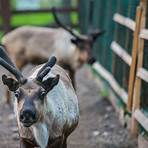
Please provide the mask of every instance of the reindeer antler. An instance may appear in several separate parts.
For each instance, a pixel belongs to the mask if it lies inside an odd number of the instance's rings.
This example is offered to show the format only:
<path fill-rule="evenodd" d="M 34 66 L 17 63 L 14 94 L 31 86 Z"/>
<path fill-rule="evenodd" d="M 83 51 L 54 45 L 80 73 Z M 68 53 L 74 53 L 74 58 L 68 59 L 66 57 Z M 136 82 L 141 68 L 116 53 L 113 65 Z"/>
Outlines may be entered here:
<path fill-rule="evenodd" d="M 79 36 L 73 32 L 71 28 L 67 27 L 62 23 L 61 22 L 58 17 L 56 13 L 56 10 L 53 6 L 52 11 L 52 13 L 57 24 L 64 29 L 70 33 L 70 34 L 79 39 L 81 39 L 81 36 Z"/>
<path fill-rule="evenodd" d="M 8 56 L 5 50 L 6 47 L 5 46 L 1 44 L 0 47 L 0 56 L 3 60 L 4 58 L 6 62 L 10 64 L 10 65 L 14 67 L 14 65 Z"/>
<path fill-rule="evenodd" d="M 39 71 L 36 78 L 37 81 L 42 82 L 43 78 L 48 74 L 51 69 L 55 64 L 56 62 L 56 57 L 54 56 L 52 56 L 48 61 Z"/>
<path fill-rule="evenodd" d="M 1 65 L 11 73 L 15 76 L 19 83 L 22 84 L 26 83 L 26 80 L 19 70 L 15 67 L 13 63 L 5 51 L 4 47 L 0 46 L 0 65 Z"/>

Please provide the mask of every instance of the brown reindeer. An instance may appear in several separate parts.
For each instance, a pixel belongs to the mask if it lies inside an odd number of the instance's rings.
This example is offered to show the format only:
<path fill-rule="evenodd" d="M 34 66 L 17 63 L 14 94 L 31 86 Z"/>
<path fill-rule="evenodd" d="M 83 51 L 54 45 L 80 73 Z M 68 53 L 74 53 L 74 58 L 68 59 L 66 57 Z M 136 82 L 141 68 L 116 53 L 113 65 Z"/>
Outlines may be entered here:
<path fill-rule="evenodd" d="M 8 86 L 9 90 L 15 94 L 15 98 L 14 105 L 20 137 L 20 148 L 32 148 L 36 147 L 45 148 L 67 148 L 67 138 L 73 131 L 76 127 L 78 123 L 79 117 L 79 111 L 78 106 L 77 97 L 73 88 L 69 77 L 65 71 L 60 67 L 56 65 L 56 58 L 52 57 L 47 63 L 39 66 L 32 70 L 31 74 L 26 78 L 20 72 L 14 65 L 1 47 L 0 48 L 0 53 L 2 53 L 0 60 L 0 65 L 1 65 L 14 75 L 16 79 L 3 75 L 2 78 L 3 83 Z"/>
<path fill-rule="evenodd" d="M 49 57 L 53 55 L 57 57 L 57 64 L 64 68 L 64 69 L 68 70 L 70 76 L 72 80 L 73 85 L 75 86 L 74 80 L 75 72 L 75 71 L 90 59 L 91 55 L 91 51 L 93 44 L 97 38 L 99 36 L 103 34 L 103 32 L 101 31 L 92 31 L 90 34 L 86 35 L 79 35 L 67 27 L 62 24 L 57 17 L 55 11 L 53 11 L 54 18 L 61 28 L 48 28 L 42 27 L 26 26 L 20 27 L 16 29 L 5 35 L 2 39 L 2 44 L 5 46 L 8 53 L 12 60 L 20 70 L 27 64 L 30 63 L 35 64 L 39 64 L 43 63 L 47 61 Z M 10 103 L 10 95 L 7 91 L 6 99 L 8 104 Z"/>

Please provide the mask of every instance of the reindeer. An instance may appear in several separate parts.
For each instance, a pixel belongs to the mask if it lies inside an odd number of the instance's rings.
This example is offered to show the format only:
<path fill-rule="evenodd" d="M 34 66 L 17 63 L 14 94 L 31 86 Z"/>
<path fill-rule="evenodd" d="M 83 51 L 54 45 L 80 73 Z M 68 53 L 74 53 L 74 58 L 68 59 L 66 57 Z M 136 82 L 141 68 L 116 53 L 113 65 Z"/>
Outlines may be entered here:
<path fill-rule="evenodd" d="M 51 57 L 46 64 L 40 65 L 33 69 L 26 79 L 19 70 L 15 67 L 13 63 L 4 51 L 5 50 L 0 46 L 0 51 L 1 55 L 0 60 L 0 64 L 16 77 L 15 78 L 9 77 L 5 75 L 2 75 L 3 84 L 7 86 L 9 90 L 13 92 L 15 96 L 14 104 L 14 108 L 17 120 L 20 138 L 20 148 L 32 148 L 36 147 L 45 148 L 67 148 L 67 141 L 66 143 L 68 137 L 73 131 L 76 127 L 78 123 L 79 117 L 79 111 L 78 106 L 77 97 L 73 88 L 69 77 L 65 71 L 59 66 L 55 65 L 56 61 L 56 57 Z"/>
<path fill-rule="evenodd" d="M 45 62 L 48 60 L 49 56 L 53 56 L 53 55 L 57 57 L 57 64 L 59 65 L 68 71 L 74 87 L 75 87 L 75 71 L 85 63 L 88 61 L 91 55 L 91 51 L 93 44 L 97 38 L 97 37 L 102 35 L 104 31 L 91 31 L 91 33 L 87 35 L 79 35 L 61 23 L 58 18 L 54 10 L 53 11 L 53 15 L 57 23 L 61 28 L 47 28 L 43 27 L 27 26 L 20 27 L 16 29 L 5 35 L 2 39 L 2 44 L 5 46 L 8 53 L 14 63 L 15 63 L 19 70 L 20 70 L 26 65 L 29 63 L 36 64 L 40 64 Z M 10 95 L 8 91 L 7 90 L 6 99 L 8 104 L 10 104 Z"/>

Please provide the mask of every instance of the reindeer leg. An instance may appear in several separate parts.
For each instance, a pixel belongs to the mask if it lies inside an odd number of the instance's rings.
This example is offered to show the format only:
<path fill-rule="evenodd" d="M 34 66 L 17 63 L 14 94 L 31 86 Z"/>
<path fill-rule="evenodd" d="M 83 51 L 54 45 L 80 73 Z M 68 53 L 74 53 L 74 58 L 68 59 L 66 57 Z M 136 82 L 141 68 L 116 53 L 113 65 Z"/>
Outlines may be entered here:
<path fill-rule="evenodd" d="M 36 147 L 22 138 L 20 140 L 20 148 L 34 148 Z"/>
<path fill-rule="evenodd" d="M 55 148 L 63 148 L 63 140 L 58 140 L 54 146 L 52 147 Z"/>
<path fill-rule="evenodd" d="M 67 138 L 64 138 L 63 147 L 61 148 L 67 148 Z"/>
<path fill-rule="evenodd" d="M 53 142 L 55 143 L 49 146 L 51 148 L 64 148 L 66 147 L 63 147 L 64 141 L 64 136 L 61 137 L 55 140 L 57 141 Z"/>

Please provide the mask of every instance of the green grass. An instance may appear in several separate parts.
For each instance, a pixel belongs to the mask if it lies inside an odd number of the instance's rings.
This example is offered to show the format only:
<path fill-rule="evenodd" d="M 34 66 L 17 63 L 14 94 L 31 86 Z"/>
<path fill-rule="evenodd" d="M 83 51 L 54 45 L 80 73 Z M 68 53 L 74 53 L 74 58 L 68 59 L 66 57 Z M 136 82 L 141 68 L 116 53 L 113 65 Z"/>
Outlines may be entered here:
<path fill-rule="evenodd" d="M 48 13 L 40 13 L 34 14 L 36 13 L 32 13 L 28 14 L 18 14 L 13 16 L 11 22 L 12 26 L 17 27 L 17 26 L 28 25 L 38 25 L 42 26 L 50 24 L 53 24 L 54 23 L 54 19 L 51 13 L 47 14 Z M 71 16 L 71 19 L 72 23 L 76 24 L 78 21 L 78 17 L 76 12 L 72 12 L 70 16 Z"/>
<path fill-rule="evenodd" d="M 71 19 L 71 21 L 73 24 L 77 24 L 79 19 L 78 17 L 78 13 L 74 12 L 73 11 L 70 15 Z"/>
<path fill-rule="evenodd" d="M 1 39 L 3 35 L 3 33 L 4 32 L 0 31 L 0 42 L 1 44 Z"/>
<path fill-rule="evenodd" d="M 31 13 L 27 15 L 26 14 L 22 14 L 14 15 L 12 18 L 11 22 L 12 26 L 17 27 L 15 26 L 30 25 L 41 25 L 41 26 L 43 25 L 50 24 L 54 22 L 54 20 L 51 14 L 43 13 L 33 14 L 35 13 Z"/>
<path fill-rule="evenodd" d="M 13 27 L 17 27 L 25 25 L 33 25 L 42 26 L 49 25 L 54 23 L 54 19 L 51 13 L 47 14 L 49 13 L 31 13 L 29 14 L 21 14 L 13 15 L 12 19 L 11 20 L 11 24 Z M 78 14 L 76 12 L 72 12 L 70 15 L 72 24 L 77 24 L 78 22 Z M 1 38 L 3 34 L 3 33 L 4 32 L 0 31 L 0 40 L 1 42 Z M 2 24 L 2 20 L 0 16 L 0 24 Z"/>

